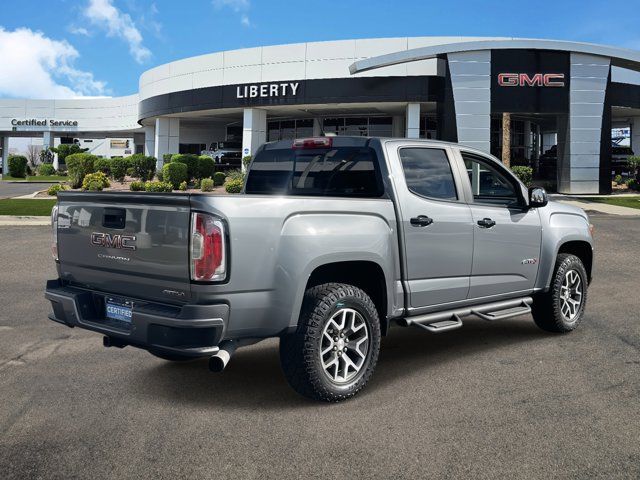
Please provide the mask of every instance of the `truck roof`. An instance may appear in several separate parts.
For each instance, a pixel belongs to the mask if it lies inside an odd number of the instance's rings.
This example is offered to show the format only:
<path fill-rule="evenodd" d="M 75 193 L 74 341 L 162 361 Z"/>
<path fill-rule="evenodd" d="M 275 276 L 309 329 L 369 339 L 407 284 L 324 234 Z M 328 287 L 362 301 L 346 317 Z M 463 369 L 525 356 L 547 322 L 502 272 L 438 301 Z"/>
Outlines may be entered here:
<path fill-rule="evenodd" d="M 331 136 L 327 137 L 332 139 L 333 146 L 342 147 L 355 147 L 366 146 L 371 140 L 379 142 L 404 140 L 414 143 L 436 144 L 443 145 L 458 145 L 458 143 L 439 140 L 427 139 L 411 139 L 405 138 L 383 137 L 351 136 Z M 264 144 L 264 149 L 268 150 L 285 149 L 292 149 L 293 139 L 268 142 Z M 311 139 L 316 137 L 307 137 Z"/>

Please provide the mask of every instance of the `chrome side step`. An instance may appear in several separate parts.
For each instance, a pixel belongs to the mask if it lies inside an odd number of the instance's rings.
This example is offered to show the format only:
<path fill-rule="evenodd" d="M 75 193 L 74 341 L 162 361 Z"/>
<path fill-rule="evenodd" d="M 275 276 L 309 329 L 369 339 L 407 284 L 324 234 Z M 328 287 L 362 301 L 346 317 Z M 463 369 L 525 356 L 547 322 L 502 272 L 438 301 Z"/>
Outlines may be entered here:
<path fill-rule="evenodd" d="M 530 313 L 533 300 L 531 297 L 524 297 L 516 299 L 507 300 L 489 303 L 481 305 L 467 307 L 420 315 L 410 317 L 406 317 L 401 321 L 407 326 L 415 325 L 433 333 L 440 333 L 462 327 L 462 322 L 461 318 L 470 315 L 475 315 L 484 320 L 491 321 L 504 319 Z"/>

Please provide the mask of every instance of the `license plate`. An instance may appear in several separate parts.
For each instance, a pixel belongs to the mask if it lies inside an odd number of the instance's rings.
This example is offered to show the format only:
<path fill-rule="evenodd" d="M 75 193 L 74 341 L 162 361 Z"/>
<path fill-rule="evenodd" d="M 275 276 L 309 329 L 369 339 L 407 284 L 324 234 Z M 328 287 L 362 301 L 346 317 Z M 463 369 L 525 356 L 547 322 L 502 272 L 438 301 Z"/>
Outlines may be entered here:
<path fill-rule="evenodd" d="M 132 302 L 126 301 L 122 301 L 110 298 L 105 299 L 105 316 L 109 319 L 127 323 L 131 323 L 132 319 Z"/>

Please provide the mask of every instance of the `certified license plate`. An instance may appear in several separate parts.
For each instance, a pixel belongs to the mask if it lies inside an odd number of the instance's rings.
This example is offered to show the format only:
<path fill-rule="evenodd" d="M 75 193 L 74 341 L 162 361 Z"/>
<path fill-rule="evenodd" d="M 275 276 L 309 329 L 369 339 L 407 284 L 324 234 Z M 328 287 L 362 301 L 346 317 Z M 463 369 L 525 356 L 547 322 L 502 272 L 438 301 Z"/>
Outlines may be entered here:
<path fill-rule="evenodd" d="M 132 319 L 132 302 L 126 301 L 110 298 L 105 298 L 105 316 L 109 319 L 127 323 L 131 323 Z"/>

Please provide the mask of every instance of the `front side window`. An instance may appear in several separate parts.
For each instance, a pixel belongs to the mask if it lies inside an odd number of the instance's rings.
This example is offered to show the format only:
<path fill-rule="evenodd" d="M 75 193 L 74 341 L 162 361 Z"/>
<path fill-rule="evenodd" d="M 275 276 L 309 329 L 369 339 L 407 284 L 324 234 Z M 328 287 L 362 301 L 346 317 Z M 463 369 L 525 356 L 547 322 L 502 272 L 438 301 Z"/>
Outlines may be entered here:
<path fill-rule="evenodd" d="M 501 172 L 487 160 L 482 159 L 477 156 L 462 152 L 462 155 L 473 194 L 474 201 L 478 203 L 488 203 L 502 205 L 510 205 L 519 203 L 519 198 L 514 181 Z"/>
<path fill-rule="evenodd" d="M 457 200 L 457 196 L 454 179 L 450 164 L 445 150 L 432 148 L 401 148 L 400 157 L 407 185 L 410 191 L 420 196 L 442 200 Z"/>

